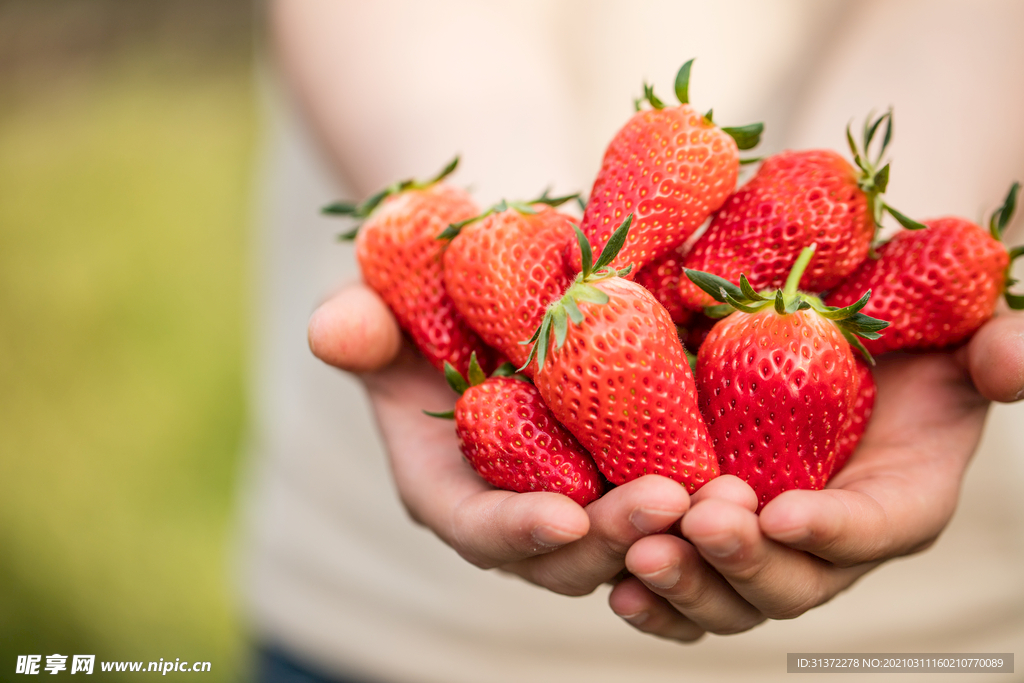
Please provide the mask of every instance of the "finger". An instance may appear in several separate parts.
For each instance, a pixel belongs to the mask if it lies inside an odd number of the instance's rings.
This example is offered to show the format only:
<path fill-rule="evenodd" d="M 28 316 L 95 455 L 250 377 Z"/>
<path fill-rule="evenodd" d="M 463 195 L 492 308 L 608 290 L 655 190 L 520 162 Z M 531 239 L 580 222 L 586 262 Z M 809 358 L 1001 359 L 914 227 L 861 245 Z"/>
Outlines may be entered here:
<path fill-rule="evenodd" d="M 316 357 L 328 364 L 350 372 L 365 372 L 379 369 L 387 365 L 397 356 L 401 343 L 401 334 L 398 324 L 385 303 L 376 293 L 364 284 L 358 283 L 345 287 L 320 306 L 311 316 L 308 327 L 308 342 L 311 350 Z"/>
<path fill-rule="evenodd" d="M 978 330 L 967 347 L 967 365 L 974 384 L 982 395 L 991 400 L 1002 402 L 1014 402 L 1024 398 L 1024 316 L 1010 314 L 997 317 L 989 321 Z"/>
<path fill-rule="evenodd" d="M 466 497 L 451 510 L 447 524 L 429 525 L 463 557 L 479 567 L 488 568 L 512 564 L 547 553 L 584 537 L 589 530 L 590 522 L 586 512 L 568 497 L 551 492 L 535 492 L 520 494 L 505 491 L 491 490 Z"/>
<path fill-rule="evenodd" d="M 793 548 L 808 552 L 839 566 L 847 566 L 904 555 L 924 549 L 936 539 L 952 513 L 956 500 L 955 489 L 941 496 L 924 481 L 918 481 L 919 487 L 907 483 L 915 478 L 911 472 L 898 475 L 881 473 L 870 479 L 852 483 L 850 489 L 827 489 L 823 491 L 787 491 L 768 503 L 762 511 L 759 520 L 761 531 L 769 538 Z"/>
<path fill-rule="evenodd" d="M 404 352 L 383 370 L 361 376 L 371 397 L 401 501 L 413 519 L 429 528 L 467 560 L 481 567 L 494 567 L 542 554 L 583 537 L 591 526 L 585 510 L 566 496 L 547 492 L 520 494 L 495 490 L 478 475 L 461 454 L 457 435 L 451 421 L 424 415 L 422 409 L 443 410 L 451 408 L 456 396 L 432 366 L 416 353 Z"/>
<path fill-rule="evenodd" d="M 697 549 L 703 558 L 718 571 L 737 593 L 768 617 L 776 619 L 793 618 L 826 601 L 870 569 L 869 564 L 850 568 L 838 568 L 811 554 L 789 548 L 765 537 L 760 531 L 757 514 L 727 501 L 709 499 L 693 507 L 683 519 L 683 534 Z"/>
<path fill-rule="evenodd" d="M 661 597 L 653 593 L 634 577 L 627 577 L 613 588 L 609 596 L 609 604 L 613 612 L 642 632 L 682 642 L 693 642 L 698 640 L 704 635 L 705 631 L 681 614 Z"/>
<path fill-rule="evenodd" d="M 665 599 L 678 611 L 703 630 L 721 634 L 737 633 L 752 628 L 765 620 L 765 616 L 736 592 L 722 576 L 703 561 L 694 546 L 682 539 L 668 535 L 660 534 L 641 539 L 631 547 L 626 556 L 626 569 L 643 582 L 648 589 Z"/>
<path fill-rule="evenodd" d="M 691 503 L 695 504 L 708 498 L 716 498 L 732 502 L 755 513 L 759 502 L 757 495 L 745 481 L 733 475 L 721 475 L 702 486 L 691 498 Z"/>
<path fill-rule="evenodd" d="M 624 558 L 631 545 L 644 536 L 666 530 L 677 522 L 689 508 L 689 496 L 679 483 L 662 476 L 648 475 L 615 488 L 587 507 L 586 511 L 590 519 L 590 530 L 585 538 L 554 553 L 532 559 L 512 569 L 529 580 L 560 593 L 570 595 L 584 595 L 616 576 L 625 566 Z"/>

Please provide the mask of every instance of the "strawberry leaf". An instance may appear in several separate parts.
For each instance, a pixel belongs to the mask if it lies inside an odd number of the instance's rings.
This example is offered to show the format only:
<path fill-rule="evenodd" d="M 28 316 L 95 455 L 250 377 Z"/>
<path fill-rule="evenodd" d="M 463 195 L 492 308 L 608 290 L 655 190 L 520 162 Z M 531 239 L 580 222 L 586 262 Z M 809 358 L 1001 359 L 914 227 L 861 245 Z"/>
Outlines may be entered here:
<path fill-rule="evenodd" d="M 889 177 L 890 164 L 888 163 L 873 176 L 872 183 L 877 193 L 884 193 L 886 190 Z"/>
<path fill-rule="evenodd" d="M 579 245 L 581 253 L 581 272 L 584 279 L 589 276 L 593 269 L 593 258 L 591 246 L 587 238 L 577 225 L 573 225 Z"/>
<path fill-rule="evenodd" d="M 362 224 L 360 223 L 347 232 L 341 233 L 337 235 L 337 240 L 342 241 L 352 241 L 357 237 L 359 229 L 361 228 Z"/>
<path fill-rule="evenodd" d="M 787 313 L 787 307 L 785 302 L 785 298 L 781 289 L 777 290 L 776 291 L 774 299 L 774 306 L 775 310 L 778 314 L 782 315 Z"/>
<path fill-rule="evenodd" d="M 723 127 L 721 130 L 732 137 L 735 141 L 739 150 L 747 150 L 751 149 L 759 144 L 764 125 L 761 122 L 739 127 Z"/>
<path fill-rule="evenodd" d="M 850 124 L 848 124 L 846 128 L 846 135 L 848 144 L 854 159 L 855 164 L 865 173 L 870 173 L 864 162 L 861 156 L 860 151 L 854 139 L 850 129 Z"/>
<path fill-rule="evenodd" d="M 337 201 L 326 206 L 321 209 L 322 214 L 331 215 L 356 216 L 357 205 L 351 202 Z"/>
<path fill-rule="evenodd" d="M 843 308 L 837 308 L 828 306 L 814 307 L 823 317 L 833 320 L 843 320 L 851 317 L 862 309 L 867 304 L 872 290 L 868 290 L 858 301 L 851 305 Z"/>
<path fill-rule="evenodd" d="M 753 289 L 745 275 L 746 274 L 741 274 L 740 279 L 740 289 L 746 298 L 751 301 L 762 301 L 766 299 Z"/>
<path fill-rule="evenodd" d="M 432 417 L 444 419 L 454 419 L 455 415 L 454 409 L 450 410 L 441 412 L 435 412 L 424 410 L 421 411 L 427 415 Z"/>
<path fill-rule="evenodd" d="M 552 327 L 555 335 L 555 348 L 561 348 L 565 341 L 568 329 L 568 323 L 566 311 L 564 306 L 557 306 L 551 312 Z"/>
<path fill-rule="evenodd" d="M 859 352 L 869 365 L 874 366 L 875 362 L 873 357 L 854 334 L 849 333 L 845 330 L 841 330 L 844 336 L 850 345 Z"/>
<path fill-rule="evenodd" d="M 486 375 L 480 366 L 477 359 L 475 350 L 473 353 L 472 351 L 468 369 L 468 378 L 470 386 L 476 386 L 486 381 Z"/>
<path fill-rule="evenodd" d="M 460 156 L 456 155 L 438 174 L 427 183 L 429 185 L 437 183 L 444 179 L 455 171 L 460 161 Z"/>
<path fill-rule="evenodd" d="M 601 305 L 606 304 L 609 300 L 608 294 L 601 290 L 589 284 L 580 283 L 572 287 L 570 293 L 576 300 Z"/>
<path fill-rule="evenodd" d="M 691 59 L 683 64 L 677 73 L 674 86 L 675 92 L 680 104 L 689 104 L 688 89 L 691 69 L 694 59 Z"/>
<path fill-rule="evenodd" d="M 887 204 L 882 203 L 882 207 L 887 211 L 905 228 L 911 230 L 917 230 L 926 229 L 927 226 L 903 214 Z"/>
<path fill-rule="evenodd" d="M 567 297 L 564 303 L 566 312 L 569 318 L 574 324 L 578 325 L 582 323 L 584 319 L 584 317 L 577 304 L 574 298 L 571 297 Z"/>
<path fill-rule="evenodd" d="M 646 83 L 644 83 L 644 96 L 654 109 L 660 110 L 664 108 L 665 104 L 654 94 L 653 86 Z"/>
<path fill-rule="evenodd" d="M 605 245 L 596 264 L 593 265 L 594 272 L 607 266 L 611 263 L 621 250 L 626 240 L 627 235 L 633 219 L 633 213 L 630 213 L 624 220 L 611 236 Z"/>
<path fill-rule="evenodd" d="M 700 271 L 689 269 L 684 269 L 685 275 L 696 285 L 717 301 L 724 303 L 726 302 L 726 297 L 729 296 L 737 300 L 742 300 L 745 298 L 741 289 L 732 283 L 716 275 Z"/>
<path fill-rule="evenodd" d="M 500 365 L 491 373 L 491 377 L 510 377 L 516 375 L 516 368 L 511 362 L 505 361 Z"/>
<path fill-rule="evenodd" d="M 450 387 L 458 394 L 463 394 L 470 386 L 456 368 L 446 361 L 444 364 L 444 375 Z"/>
<path fill-rule="evenodd" d="M 1018 194 L 1021 186 L 1019 182 L 1014 182 L 1011 187 L 1003 203 L 992 215 L 990 219 L 990 232 L 994 238 L 1001 241 L 1004 232 L 1012 217 L 1015 210 Z"/>
<path fill-rule="evenodd" d="M 544 362 L 550 342 L 551 320 L 551 315 L 546 315 L 542 323 L 539 336 L 535 346 L 537 365 L 538 371 L 543 368 Z"/>
<path fill-rule="evenodd" d="M 724 298 L 726 303 L 735 309 L 743 312 L 752 314 L 760 311 L 770 305 L 770 301 L 758 302 L 753 305 L 751 305 L 735 298 L 723 290 Z"/>

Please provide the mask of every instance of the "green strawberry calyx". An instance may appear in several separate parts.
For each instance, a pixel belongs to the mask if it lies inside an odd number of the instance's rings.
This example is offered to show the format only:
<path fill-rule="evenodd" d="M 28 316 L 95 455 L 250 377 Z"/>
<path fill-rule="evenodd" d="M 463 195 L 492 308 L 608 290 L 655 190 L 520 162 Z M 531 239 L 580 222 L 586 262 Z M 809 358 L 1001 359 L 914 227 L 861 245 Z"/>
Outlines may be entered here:
<path fill-rule="evenodd" d="M 472 352 L 468 368 L 468 376 L 464 377 L 456 368 L 445 360 L 444 371 L 445 378 L 451 388 L 460 396 L 471 387 L 481 384 L 487 380 L 487 376 L 477 361 L 476 353 Z M 528 378 L 518 374 L 512 363 L 506 361 L 493 371 L 490 377 L 509 377 L 519 380 L 529 382 Z M 434 412 L 425 410 L 421 411 L 428 416 L 446 419 L 454 419 L 454 409 L 448 411 Z"/>
<path fill-rule="evenodd" d="M 437 240 L 450 240 L 458 236 L 465 226 L 483 219 L 491 215 L 509 210 L 514 210 L 523 215 L 532 215 L 538 213 L 532 206 L 539 204 L 554 208 L 572 200 L 576 200 L 580 204 L 581 210 L 585 209 L 585 204 L 579 192 L 558 197 L 549 196 L 550 188 L 544 190 L 540 197 L 527 201 L 514 201 L 502 200 L 479 215 L 470 218 L 456 223 L 449 224 L 446 229 L 437 236 Z"/>
<path fill-rule="evenodd" d="M 763 123 L 758 122 L 744 126 L 734 127 L 721 127 L 721 130 L 732 137 L 740 150 L 748 150 L 758 145 L 764 127 Z M 694 59 L 689 59 L 677 72 L 674 89 L 680 105 L 690 104 L 688 91 L 691 69 Z M 652 107 L 657 110 L 664 109 L 667 105 L 655 95 L 653 85 L 643 82 L 643 96 L 634 100 L 635 111 L 640 111 L 645 101 Z M 709 124 L 713 124 L 713 110 L 709 110 L 704 116 L 704 120 Z M 740 161 L 742 163 L 753 163 L 761 159 Z"/>
<path fill-rule="evenodd" d="M 989 230 L 992 237 L 997 241 L 1002 242 L 1005 231 L 1011 220 L 1015 211 L 1019 192 L 1021 186 L 1019 182 L 1014 182 L 1011 187 L 1002 205 L 994 211 L 989 220 Z M 1008 249 L 1010 260 L 1005 272 L 1005 284 L 1004 297 L 1009 307 L 1014 310 L 1024 310 L 1024 295 L 1013 294 L 1008 289 L 1018 281 L 1013 278 L 1011 272 L 1015 259 L 1024 254 L 1024 244 L 1016 247 Z"/>
<path fill-rule="evenodd" d="M 743 273 L 738 286 L 714 274 L 688 269 L 683 270 L 690 280 L 723 305 L 710 307 L 706 312 L 714 317 L 723 317 L 735 311 L 754 314 L 772 307 L 777 315 L 787 315 L 800 311 L 810 309 L 833 322 L 851 345 L 859 351 L 870 364 L 874 364 L 873 358 L 858 338 L 877 339 L 890 323 L 859 312 L 869 301 L 871 290 L 867 291 L 859 300 L 850 306 L 839 308 L 825 305 L 819 297 L 798 290 L 799 281 L 816 250 L 816 244 L 803 249 L 792 269 L 782 289 L 756 292 Z"/>
<path fill-rule="evenodd" d="M 409 179 L 398 181 L 381 190 L 362 202 L 358 203 L 343 201 L 336 201 L 322 208 L 321 212 L 327 215 L 352 217 L 359 221 L 352 229 L 338 236 L 338 240 L 351 240 L 355 238 L 362 224 L 382 202 L 390 196 L 409 190 L 419 190 L 428 188 L 443 180 L 455 171 L 461 158 L 456 155 L 436 176 L 424 181 Z"/>
<path fill-rule="evenodd" d="M 602 305 L 609 301 L 609 295 L 593 284 L 610 278 L 628 275 L 633 267 L 632 263 L 622 270 L 609 267 L 624 245 L 634 216 L 631 212 L 609 238 L 596 262 L 593 261 L 593 252 L 590 243 L 578 226 L 573 226 L 580 247 L 582 268 L 562 297 L 550 304 L 540 325 L 529 340 L 519 342 L 523 344 L 532 344 L 530 355 L 519 371 L 523 370 L 536 358 L 538 370 L 542 369 L 554 334 L 555 349 L 561 348 L 565 341 L 569 322 L 579 326 L 585 318 L 579 307 L 580 302 Z"/>
<path fill-rule="evenodd" d="M 855 163 L 861 172 L 857 185 L 867 197 L 868 205 L 876 227 L 876 233 L 880 229 L 884 212 L 888 212 L 904 228 L 914 230 L 924 229 L 925 225 L 905 215 L 883 201 L 880 197 L 886 190 L 889 179 L 890 162 L 884 158 L 892 138 L 893 123 L 893 114 L 891 108 L 876 119 L 870 113 L 865 119 L 861 147 L 856 144 L 848 123 L 846 130 L 847 141 Z M 874 155 L 870 152 L 871 145 L 883 123 L 885 127 Z"/>

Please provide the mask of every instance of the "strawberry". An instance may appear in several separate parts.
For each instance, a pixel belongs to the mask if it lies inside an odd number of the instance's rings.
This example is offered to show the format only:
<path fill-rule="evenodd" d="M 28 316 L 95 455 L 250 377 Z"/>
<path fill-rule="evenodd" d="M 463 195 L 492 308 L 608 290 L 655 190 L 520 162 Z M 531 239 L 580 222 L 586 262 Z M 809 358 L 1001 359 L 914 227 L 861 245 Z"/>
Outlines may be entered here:
<path fill-rule="evenodd" d="M 442 235 L 451 240 L 444 254 L 444 280 L 446 288 L 463 318 L 488 344 L 502 352 L 517 367 L 526 363 L 529 351 L 521 342 L 529 337 L 541 322 L 547 305 L 562 295 L 572 280 L 562 269 L 562 250 L 567 238 L 573 234 L 573 218 L 553 209 L 551 208 L 573 197 L 549 198 L 545 196 L 530 204 L 502 202 L 477 219 L 450 226 Z"/>
<path fill-rule="evenodd" d="M 873 411 L 877 392 L 877 386 L 874 380 L 870 367 L 862 358 L 858 357 L 856 365 L 858 377 L 858 388 L 855 394 L 855 400 L 846 425 L 840 434 L 838 451 L 832 470 L 832 474 L 840 471 L 856 448 L 864 434 Z"/>
<path fill-rule="evenodd" d="M 599 470 L 613 483 L 621 484 L 647 474 L 660 474 L 682 483 L 691 493 L 719 473 L 705 427 L 698 410 L 692 374 L 669 313 L 645 288 L 622 277 L 626 272 L 609 267 L 627 237 L 631 214 L 607 243 L 595 265 L 589 243 L 577 227 L 583 267 L 563 297 L 549 306 L 542 323 L 530 341 L 534 342 L 529 362 L 536 362 L 534 378 L 538 391 L 557 419 L 569 429 L 594 458 Z"/>
<path fill-rule="evenodd" d="M 683 263 L 686 268 L 714 273 L 734 283 L 742 272 L 757 291 L 781 287 L 802 249 L 813 242 L 818 248 L 802 282 L 807 291 L 820 292 L 834 287 L 862 263 L 868 255 L 882 208 L 894 211 L 878 198 L 888 183 L 889 165 L 880 166 L 891 137 L 891 111 L 865 126 L 863 155 L 847 129 L 849 145 L 858 166 L 857 170 L 838 154 L 829 150 L 786 151 L 766 159 L 754 177 L 726 201 L 704 234 L 698 239 Z M 713 299 L 684 277 L 679 289 L 683 304 L 694 311 L 714 304 Z M 887 125 L 877 156 L 871 160 L 867 151 L 877 130 L 884 121 Z M 898 220 L 909 221 L 904 215 L 894 212 Z"/>
<path fill-rule="evenodd" d="M 537 389 L 527 379 L 513 375 L 512 365 L 506 364 L 488 379 L 472 355 L 468 372 L 468 381 L 449 364 L 445 364 L 445 375 L 451 387 L 461 395 L 451 413 L 428 413 L 436 417 L 454 417 L 461 451 L 482 478 L 496 488 L 523 493 L 531 491 L 549 491 L 564 494 L 583 507 L 601 496 L 604 485 L 591 457 L 569 432 L 557 421 L 542 400 Z"/>
<path fill-rule="evenodd" d="M 865 313 L 890 319 L 893 325 L 884 338 L 864 343 L 870 351 L 877 354 L 899 349 L 941 348 L 963 341 L 992 316 L 999 298 L 1004 295 L 1011 308 L 1024 308 L 1024 297 L 1006 291 L 1013 282 L 1009 272 L 1011 262 L 1024 252 L 1024 246 L 1007 251 L 1000 240 L 1014 212 L 1019 184 L 1014 183 L 1002 206 L 992 214 L 988 233 L 975 223 L 962 218 L 948 217 L 925 221 L 923 229 L 902 231 L 878 249 L 878 259 L 869 259 L 826 298 L 831 305 L 842 306 L 856 299 L 856 292 L 870 287 L 874 296 L 865 308 Z"/>
<path fill-rule="evenodd" d="M 693 311 L 689 310 L 684 306 L 679 293 L 680 279 L 682 275 L 682 263 L 685 253 L 680 249 L 675 249 L 655 259 L 642 268 L 635 276 L 635 282 L 649 290 L 655 297 L 669 312 L 674 322 L 678 325 L 687 325 L 694 316 Z"/>
<path fill-rule="evenodd" d="M 479 210 L 466 191 L 441 181 L 454 170 L 458 162 L 457 157 L 437 177 L 425 182 L 407 180 L 396 183 L 358 205 L 339 201 L 325 208 L 324 213 L 351 216 L 366 221 L 341 237 L 356 240 L 356 253 L 364 279 L 382 298 L 423 355 L 439 370 L 447 362 L 466 372 L 470 356 L 475 351 L 488 367 L 492 353 L 462 319 L 445 289 L 442 277 L 442 253 L 446 244 L 435 239 L 449 224 L 475 216 Z"/>
<path fill-rule="evenodd" d="M 759 142 L 762 124 L 733 128 L 719 128 L 712 120 L 712 113 L 701 114 L 688 103 L 688 90 L 691 59 L 678 71 L 675 87 L 680 106 L 667 106 L 655 95 L 651 86 L 644 84 L 644 98 L 636 101 L 637 112 L 616 134 L 607 148 L 580 226 L 594 247 L 602 248 L 627 214 L 635 215 L 635 222 L 628 241 L 612 265 L 619 269 L 632 262 L 638 269 L 683 243 L 725 200 L 735 187 L 740 161 L 737 151 L 751 148 Z M 580 252 L 574 241 L 569 241 L 567 259 L 573 272 L 580 271 Z M 640 110 L 643 101 L 651 105 L 652 109 Z"/>
<path fill-rule="evenodd" d="M 860 313 L 869 295 L 844 310 L 826 307 L 816 297 L 797 292 L 797 285 L 815 250 L 810 246 L 802 252 L 783 289 L 761 295 L 741 274 L 740 287 L 707 273 L 686 270 L 687 276 L 711 295 L 736 310 L 714 327 L 699 350 L 696 379 L 702 412 L 718 458 L 721 472 L 736 475 L 748 482 L 758 495 L 759 509 L 785 489 L 823 489 L 839 453 L 839 443 L 856 400 L 860 382 L 850 341 L 857 335 L 875 338 L 886 323 Z"/>

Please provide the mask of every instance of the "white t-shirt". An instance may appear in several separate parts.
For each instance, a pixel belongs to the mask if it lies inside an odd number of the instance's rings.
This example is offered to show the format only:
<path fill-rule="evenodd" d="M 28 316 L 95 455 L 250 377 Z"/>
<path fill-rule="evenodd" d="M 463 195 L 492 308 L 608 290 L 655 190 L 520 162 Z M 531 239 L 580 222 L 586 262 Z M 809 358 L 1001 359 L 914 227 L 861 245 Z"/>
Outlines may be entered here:
<path fill-rule="evenodd" d="M 239 561 L 246 611 L 257 636 L 323 669 L 383 680 L 418 682 L 772 680 L 786 677 L 786 652 L 1013 652 L 1024 647 L 1024 438 L 1019 436 L 1024 404 L 992 407 L 984 439 L 966 478 L 959 510 L 936 546 L 920 555 L 887 563 L 824 606 L 791 621 L 769 622 L 746 633 L 682 645 L 640 634 L 607 608 L 607 586 L 584 598 L 561 597 L 500 572 L 477 569 L 408 518 L 397 497 L 368 404 L 358 381 L 315 360 L 306 345 L 307 316 L 340 283 L 358 277 L 351 246 L 334 241 L 343 224 L 318 215 L 321 205 L 353 193 L 331 175 L 326 156 L 279 87 L 267 86 L 268 118 L 257 307 L 259 314 L 251 443 Z M 607 140 L 627 117 L 645 75 L 669 96 L 676 67 L 695 54 L 693 99 L 715 107 L 715 120 L 734 125 L 765 119 L 767 136 L 759 153 L 823 146 L 844 151 L 844 125 L 891 104 L 897 111 L 889 201 L 919 218 L 953 214 L 974 218 L 999 203 L 1011 180 L 1024 177 L 1024 97 L 1019 86 L 1024 75 L 1024 5 L 921 2 L 830 3 L 780 2 L 603 5 L 596 13 L 592 3 L 527 3 L 512 9 L 479 5 L 445 6 L 453 15 L 507 11 L 513 28 L 469 39 L 463 59 L 488 64 L 488 49 L 501 53 L 511 66 L 496 79 L 517 95 L 502 106 L 523 106 L 522 119 L 499 140 L 465 129 L 470 145 L 459 147 L 458 128 L 424 126 L 415 158 L 435 161 L 400 171 L 399 175 L 426 175 L 459 150 L 467 161 L 454 181 L 474 185 L 480 203 L 534 195 L 553 180 L 557 191 L 588 190 Z M 393 48 L 416 26 L 433 24 L 423 2 L 372 37 Z M 471 83 L 459 101 L 471 118 L 486 116 L 489 92 L 474 106 Z M 520 54 L 512 37 L 543 20 L 543 35 Z M 547 81 L 530 80 L 531 59 L 552 69 Z M 387 75 L 403 62 L 378 64 L 371 56 L 363 66 Z M 410 85 L 409 106 L 416 110 L 421 84 Z M 368 128 L 367 146 L 389 144 Z M 529 164 L 540 148 L 546 156 L 542 169 Z M 382 8 L 366 3 L 367 26 Z M 359 30 L 359 23 L 339 31 L 338 41 Z M 380 123 L 379 100 L 366 116 Z M 437 112 L 424 111 L 423 121 L 438 121 Z"/>

